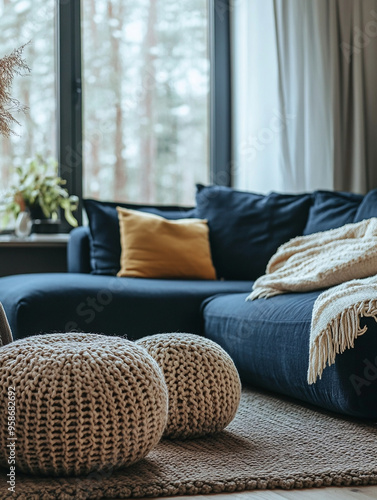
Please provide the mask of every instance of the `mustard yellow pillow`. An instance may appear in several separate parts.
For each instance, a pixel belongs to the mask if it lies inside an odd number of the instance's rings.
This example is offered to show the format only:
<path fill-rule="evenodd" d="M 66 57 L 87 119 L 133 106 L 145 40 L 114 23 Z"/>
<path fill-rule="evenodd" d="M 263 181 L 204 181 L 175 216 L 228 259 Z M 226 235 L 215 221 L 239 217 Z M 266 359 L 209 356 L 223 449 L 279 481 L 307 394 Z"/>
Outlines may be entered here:
<path fill-rule="evenodd" d="M 212 261 L 209 240 L 209 228 L 206 220 L 200 219 L 189 219 L 169 220 L 153 214 L 117 207 L 120 228 L 121 242 L 121 268 L 117 275 L 123 277 L 156 278 L 172 278 L 195 279 L 216 280 L 216 273 Z"/>

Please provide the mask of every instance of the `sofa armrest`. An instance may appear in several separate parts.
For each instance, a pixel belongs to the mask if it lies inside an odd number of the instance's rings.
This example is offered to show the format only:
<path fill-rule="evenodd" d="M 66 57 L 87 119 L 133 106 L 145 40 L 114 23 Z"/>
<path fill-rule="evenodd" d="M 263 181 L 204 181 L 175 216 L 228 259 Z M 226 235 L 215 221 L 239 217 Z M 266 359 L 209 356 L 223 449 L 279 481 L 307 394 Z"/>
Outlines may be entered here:
<path fill-rule="evenodd" d="M 90 254 L 90 229 L 86 226 L 81 226 L 71 231 L 67 249 L 67 268 L 69 273 L 91 273 Z"/>

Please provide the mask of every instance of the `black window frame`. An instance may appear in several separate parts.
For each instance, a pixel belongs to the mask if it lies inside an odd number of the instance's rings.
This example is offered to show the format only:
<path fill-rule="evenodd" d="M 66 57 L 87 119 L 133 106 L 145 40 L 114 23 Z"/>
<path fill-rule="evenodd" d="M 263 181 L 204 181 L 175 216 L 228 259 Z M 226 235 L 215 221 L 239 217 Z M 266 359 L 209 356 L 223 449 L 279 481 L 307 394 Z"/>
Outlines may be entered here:
<path fill-rule="evenodd" d="M 209 15 L 210 29 L 210 63 L 211 67 L 210 88 L 210 180 L 214 184 L 232 187 L 232 130 L 231 85 L 231 13 L 235 0 L 210 0 L 210 11 Z"/>
<path fill-rule="evenodd" d="M 83 192 L 82 173 L 82 91 L 81 44 L 81 0 L 57 0 L 57 19 L 56 23 L 57 41 L 57 61 L 58 129 L 58 159 L 60 175 L 67 181 L 66 186 L 70 194 L 78 195 L 80 202 L 79 210 L 75 214 L 80 226 L 82 222 L 82 196 Z M 230 21 L 231 9 L 233 0 L 208 0 L 209 16 L 210 91 L 210 183 L 228 186 L 232 185 L 231 160 L 232 156 L 231 111 L 231 82 Z M 62 217 L 60 232 L 68 232 L 72 229 Z"/>
<path fill-rule="evenodd" d="M 57 83 L 58 119 L 58 156 L 59 172 L 62 178 L 66 180 L 66 186 L 70 194 L 77 195 L 80 201 L 79 208 L 75 213 L 78 223 L 82 225 L 82 104 L 81 81 L 81 0 L 57 0 L 56 30 L 57 44 Z M 68 232 L 72 229 L 62 217 L 60 227 L 60 232 Z"/>

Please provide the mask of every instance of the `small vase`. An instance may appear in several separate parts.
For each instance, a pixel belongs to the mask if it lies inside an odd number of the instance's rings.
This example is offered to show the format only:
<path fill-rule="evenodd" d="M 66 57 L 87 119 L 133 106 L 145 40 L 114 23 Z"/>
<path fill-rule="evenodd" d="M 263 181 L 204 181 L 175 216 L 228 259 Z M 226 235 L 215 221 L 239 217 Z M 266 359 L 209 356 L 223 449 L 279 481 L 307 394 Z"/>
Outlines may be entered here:
<path fill-rule="evenodd" d="M 15 235 L 20 238 L 25 238 L 29 236 L 31 232 L 32 226 L 32 222 L 29 211 L 21 211 L 18 215 L 16 220 L 15 227 Z"/>

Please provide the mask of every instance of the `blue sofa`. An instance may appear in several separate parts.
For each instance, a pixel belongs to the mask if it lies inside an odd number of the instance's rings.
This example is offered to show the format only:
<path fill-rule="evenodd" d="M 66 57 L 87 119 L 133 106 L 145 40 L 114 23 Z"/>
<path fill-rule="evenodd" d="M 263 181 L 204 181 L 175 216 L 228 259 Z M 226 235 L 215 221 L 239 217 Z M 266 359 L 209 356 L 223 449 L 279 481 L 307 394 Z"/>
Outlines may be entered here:
<path fill-rule="evenodd" d="M 196 208 L 119 205 L 159 214 L 171 219 L 186 217 L 200 217 L 208 220 L 212 256 L 218 279 L 214 281 L 119 278 L 115 276 L 119 266 L 120 248 L 116 204 L 86 200 L 85 205 L 89 220 L 89 227 L 81 227 L 72 231 L 68 249 L 68 273 L 23 275 L 0 278 L 0 299 L 6 311 L 15 337 L 21 338 L 43 332 L 76 330 L 126 336 L 133 339 L 160 332 L 181 331 L 204 335 L 220 344 L 233 358 L 244 382 L 293 397 L 325 409 L 352 416 L 373 419 L 377 418 L 377 326 L 373 319 L 362 319 L 368 326 L 368 332 L 356 341 L 355 347 L 338 356 L 335 364 L 325 369 L 322 379 L 310 386 L 306 383 L 311 315 L 314 302 L 321 291 L 289 294 L 249 302 L 245 301 L 255 279 L 263 273 L 269 259 L 280 245 L 294 236 L 322 231 L 377 216 L 377 189 L 363 195 L 323 191 L 299 195 L 284 195 L 273 193 L 266 196 L 213 186 L 198 186 Z"/>

